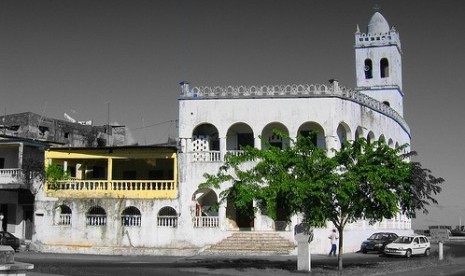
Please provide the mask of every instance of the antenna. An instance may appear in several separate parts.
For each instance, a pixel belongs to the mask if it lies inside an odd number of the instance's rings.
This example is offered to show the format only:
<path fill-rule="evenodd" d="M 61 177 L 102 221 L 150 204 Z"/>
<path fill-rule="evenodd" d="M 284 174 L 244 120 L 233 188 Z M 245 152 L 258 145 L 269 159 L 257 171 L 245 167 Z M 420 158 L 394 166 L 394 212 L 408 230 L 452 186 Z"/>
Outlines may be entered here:
<path fill-rule="evenodd" d="M 42 111 L 41 115 L 39 119 L 39 127 L 41 123 L 44 116 L 45 111 L 47 107 L 48 102 L 46 100 L 44 103 L 44 107 Z"/>
<path fill-rule="evenodd" d="M 109 146 L 110 134 L 110 101 L 108 101 L 106 102 L 107 106 L 107 138 L 106 145 Z"/>

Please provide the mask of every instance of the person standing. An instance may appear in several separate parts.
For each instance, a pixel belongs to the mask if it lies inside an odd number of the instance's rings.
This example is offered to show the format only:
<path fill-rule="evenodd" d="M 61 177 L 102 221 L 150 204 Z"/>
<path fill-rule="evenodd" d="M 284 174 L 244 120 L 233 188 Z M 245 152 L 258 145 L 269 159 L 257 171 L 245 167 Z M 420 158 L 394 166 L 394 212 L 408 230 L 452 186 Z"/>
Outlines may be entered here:
<path fill-rule="evenodd" d="M 336 229 L 333 229 L 331 234 L 327 237 L 330 239 L 331 245 L 331 250 L 330 250 L 329 255 L 330 257 L 333 253 L 333 256 L 336 256 L 336 249 L 337 247 L 336 242 L 338 239 L 339 238 L 336 232 Z"/>

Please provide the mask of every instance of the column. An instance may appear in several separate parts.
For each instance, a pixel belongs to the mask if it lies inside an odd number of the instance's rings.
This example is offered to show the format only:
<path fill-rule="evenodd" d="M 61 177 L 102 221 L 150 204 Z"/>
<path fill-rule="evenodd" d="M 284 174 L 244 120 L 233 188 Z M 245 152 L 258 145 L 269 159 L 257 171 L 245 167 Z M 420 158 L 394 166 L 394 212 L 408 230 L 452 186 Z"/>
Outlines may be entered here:
<path fill-rule="evenodd" d="M 262 142 L 261 138 L 257 136 L 256 138 L 255 136 L 254 143 L 254 147 L 258 149 L 262 149 Z"/>
<path fill-rule="evenodd" d="M 22 170 L 23 160 L 24 144 L 22 143 L 19 144 L 18 153 L 18 168 Z"/>
<path fill-rule="evenodd" d="M 107 180 L 108 184 L 107 188 L 108 190 L 112 190 L 113 186 L 111 182 L 112 180 L 112 166 L 113 168 L 112 162 L 112 158 L 108 158 L 107 161 Z"/>
<path fill-rule="evenodd" d="M 219 228 L 222 230 L 229 230 L 229 228 L 227 224 L 228 220 L 226 217 L 226 203 L 224 202 L 219 205 L 218 214 L 218 218 Z"/>
<path fill-rule="evenodd" d="M 332 150 L 330 149 L 334 149 L 339 150 L 338 144 L 338 140 L 337 135 L 327 135 L 326 137 L 325 135 L 326 150 L 327 148 L 328 156 L 330 156 L 330 157 L 334 156 L 334 154 Z"/>
<path fill-rule="evenodd" d="M 226 137 L 221 137 L 223 138 L 219 138 L 220 148 L 220 157 L 219 157 L 221 161 L 224 161 L 224 155 L 226 154 L 227 148 L 226 141 Z"/>

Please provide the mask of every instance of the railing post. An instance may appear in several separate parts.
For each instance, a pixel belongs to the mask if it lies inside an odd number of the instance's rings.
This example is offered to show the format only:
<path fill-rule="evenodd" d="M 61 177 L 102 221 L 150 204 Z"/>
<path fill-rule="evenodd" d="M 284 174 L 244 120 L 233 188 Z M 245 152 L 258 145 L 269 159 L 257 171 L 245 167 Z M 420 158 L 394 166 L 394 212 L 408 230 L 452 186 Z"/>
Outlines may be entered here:
<path fill-rule="evenodd" d="M 112 184 L 112 169 L 113 165 L 112 158 L 108 158 L 107 161 L 108 159 L 107 166 L 107 180 L 110 187 L 109 186 L 109 190 L 111 190 L 113 189 Z"/>

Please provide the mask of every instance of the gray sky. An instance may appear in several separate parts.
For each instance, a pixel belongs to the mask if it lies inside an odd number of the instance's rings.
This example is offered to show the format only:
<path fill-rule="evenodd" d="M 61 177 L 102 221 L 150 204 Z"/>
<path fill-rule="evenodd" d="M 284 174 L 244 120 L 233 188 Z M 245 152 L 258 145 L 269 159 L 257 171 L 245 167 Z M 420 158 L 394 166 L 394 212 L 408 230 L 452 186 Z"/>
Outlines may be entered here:
<path fill-rule="evenodd" d="M 129 0 L 122 1 L 88 0 L 0 0 L 0 111 L 7 114 L 29 111 L 51 117 L 62 119 L 65 112 L 78 120 L 93 120 L 95 124 L 106 124 L 110 112 L 110 121 L 128 126 L 139 144 L 164 142 L 168 136 L 176 136 L 175 124 L 165 122 L 177 119 L 177 99 L 180 91 L 178 83 L 187 79 L 193 86 L 202 85 L 301 84 L 326 83 L 328 79 L 337 78 L 345 87 L 354 87 L 355 80 L 354 59 L 354 33 L 358 23 L 363 32 L 377 4 L 389 23 L 399 30 L 403 53 L 404 114 L 412 132 L 412 148 L 419 152 L 418 160 L 434 174 L 445 178 L 444 191 L 437 197 L 440 205 L 431 207 L 429 216 L 420 215 L 414 222 L 414 227 L 421 228 L 431 224 L 458 225 L 460 218 L 465 225 L 465 184 L 465 149 L 461 140 L 465 137 L 462 81 L 465 77 L 464 1 L 390 0 L 360 0 L 354 1 L 310 0 L 183 0 L 149 1 Z"/>

